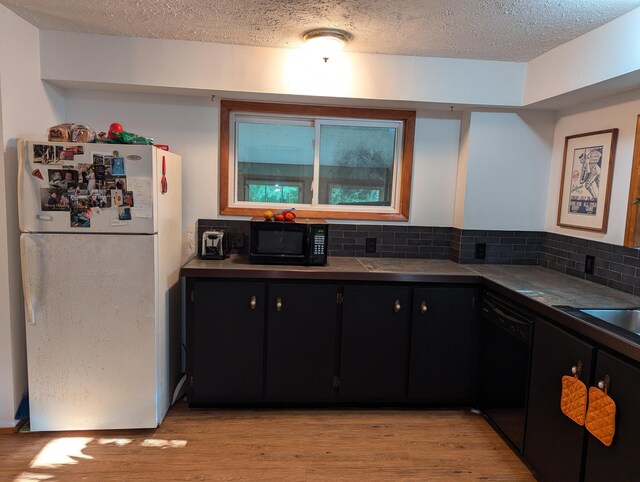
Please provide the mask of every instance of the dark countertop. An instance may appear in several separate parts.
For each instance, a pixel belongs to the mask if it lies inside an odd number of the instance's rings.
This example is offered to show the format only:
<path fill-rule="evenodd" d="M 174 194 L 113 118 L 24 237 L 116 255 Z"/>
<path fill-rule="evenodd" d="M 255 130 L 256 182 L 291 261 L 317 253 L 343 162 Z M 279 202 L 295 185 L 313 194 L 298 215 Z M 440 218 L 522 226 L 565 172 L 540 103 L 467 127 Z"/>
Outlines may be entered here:
<path fill-rule="evenodd" d="M 480 275 L 485 279 L 548 306 L 557 305 L 568 305 L 583 308 L 589 307 L 598 308 L 625 308 L 635 306 L 640 306 L 640 297 L 617 290 L 585 280 L 537 266 L 496 265 L 464 265 Z"/>
<path fill-rule="evenodd" d="M 364 258 L 344 257 L 329 257 L 327 266 L 317 266 L 262 265 L 249 263 L 246 256 L 233 255 L 225 260 L 202 260 L 194 258 L 181 269 L 181 276 L 192 277 L 223 277 L 273 279 L 339 280 L 406 282 L 439 282 L 478 283 L 482 280 L 479 274 L 449 260 Z"/>
<path fill-rule="evenodd" d="M 403 282 L 481 283 L 485 286 L 509 297 L 561 325 L 591 339 L 640 363 L 640 336 L 620 330 L 604 322 L 596 322 L 575 316 L 556 308 L 559 304 L 582 308 L 627 308 L 640 306 L 640 297 L 581 279 L 536 266 L 494 265 L 461 265 L 448 260 L 378 258 L 330 257 L 326 266 L 251 265 L 245 256 L 233 256 L 224 260 L 207 260 L 193 259 L 180 271 L 183 277 L 194 277 L 325 280 Z"/>

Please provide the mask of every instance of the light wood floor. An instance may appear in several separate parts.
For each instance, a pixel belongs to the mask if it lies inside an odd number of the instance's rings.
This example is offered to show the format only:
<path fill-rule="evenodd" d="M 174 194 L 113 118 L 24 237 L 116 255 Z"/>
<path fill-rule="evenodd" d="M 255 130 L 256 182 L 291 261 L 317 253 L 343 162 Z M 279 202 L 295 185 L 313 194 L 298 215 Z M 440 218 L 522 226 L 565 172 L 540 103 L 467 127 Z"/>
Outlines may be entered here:
<path fill-rule="evenodd" d="M 534 481 L 532 474 L 482 417 L 465 411 L 375 410 L 218 410 L 188 409 L 183 401 L 172 408 L 161 426 L 155 430 L 124 430 L 93 432 L 27 433 L 0 436 L 0 481 L 81 480 L 102 481 L 163 480 L 332 480 L 419 480 L 423 481 L 448 480 Z"/>

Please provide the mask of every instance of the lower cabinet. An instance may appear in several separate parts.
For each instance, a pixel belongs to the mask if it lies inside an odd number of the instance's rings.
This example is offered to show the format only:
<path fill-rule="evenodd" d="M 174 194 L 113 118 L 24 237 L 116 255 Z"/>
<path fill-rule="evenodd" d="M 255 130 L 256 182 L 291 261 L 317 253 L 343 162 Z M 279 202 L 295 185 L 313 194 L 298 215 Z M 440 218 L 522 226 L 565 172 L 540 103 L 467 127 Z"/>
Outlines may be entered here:
<path fill-rule="evenodd" d="M 411 292 L 410 287 L 399 285 L 346 285 L 344 289 L 344 294 L 340 372 L 340 400 L 350 402 L 400 402 L 406 400 L 407 392 L 409 344 L 410 340 Z"/>
<path fill-rule="evenodd" d="M 579 481 L 581 473 L 583 450 L 586 434 L 584 428 L 576 424 L 560 411 L 560 402 L 563 375 L 571 375 L 572 366 L 582 365 L 580 378 L 588 387 L 591 379 L 591 367 L 595 351 L 593 346 L 542 320 L 537 320 L 534 327 L 534 333 L 524 454 L 526 459 L 544 481 Z"/>
<path fill-rule="evenodd" d="M 640 367 L 594 346 L 587 341 L 580 339 L 549 323 L 537 320 L 535 328 L 524 457 L 543 480 L 551 482 L 580 481 L 599 482 L 626 481 L 637 480 L 640 476 L 640 412 Z M 608 393 L 616 405 L 616 415 L 615 434 L 611 446 L 607 447 L 584 428 L 576 424 L 560 411 L 561 382 L 562 376 L 571 374 L 571 367 L 581 365 L 580 379 L 589 387 L 597 386 L 600 381 L 609 380 Z"/>
<path fill-rule="evenodd" d="M 614 437 L 611 446 L 607 447 L 589 433 L 586 452 L 585 481 L 591 482 L 604 481 L 610 482 L 617 481 L 631 481 L 640 479 L 640 367 L 631 364 L 600 349 L 597 353 L 597 360 L 593 385 L 597 385 L 599 381 L 604 381 L 608 377 L 608 394 L 614 401 L 616 405 L 616 425 Z"/>
<path fill-rule="evenodd" d="M 291 284 L 271 283 L 268 288 L 266 378 L 266 400 L 273 402 L 299 402 L 312 403 L 337 401 L 338 351 L 339 335 L 338 316 L 339 286 L 332 284 L 301 283 Z"/>
<path fill-rule="evenodd" d="M 187 295 L 193 301 L 187 304 L 187 361 L 188 399 L 190 406 L 218 403 L 238 403 L 260 401 L 263 395 L 264 347 L 266 284 L 259 282 L 242 282 L 197 280 L 190 284 Z"/>
<path fill-rule="evenodd" d="M 408 396 L 410 401 L 452 405 L 472 404 L 475 399 L 478 358 L 477 289 L 473 287 L 457 287 L 441 286 L 414 289 L 411 313 L 411 340 L 408 389 Z"/>
<path fill-rule="evenodd" d="M 423 403 L 443 405 L 473 404 L 476 373 L 477 325 L 475 302 L 477 288 L 473 286 L 435 285 L 420 287 L 404 284 L 262 281 L 196 278 L 188 278 L 185 283 L 186 292 L 188 400 L 191 406 L 243 403 L 307 404 L 354 403 Z"/>

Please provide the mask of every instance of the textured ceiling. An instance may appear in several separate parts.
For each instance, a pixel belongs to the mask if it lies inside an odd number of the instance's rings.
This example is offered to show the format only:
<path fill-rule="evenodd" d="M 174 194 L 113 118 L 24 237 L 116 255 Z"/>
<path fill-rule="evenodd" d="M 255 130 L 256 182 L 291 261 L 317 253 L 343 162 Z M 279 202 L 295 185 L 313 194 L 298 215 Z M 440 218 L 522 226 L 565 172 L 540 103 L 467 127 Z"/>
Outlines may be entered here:
<path fill-rule="evenodd" d="M 345 50 L 354 52 L 492 60 L 527 61 L 561 44 L 579 36 L 639 6 L 639 0 L 216 0 L 0 0 L 7 7 L 39 28 L 110 35 L 175 39 L 266 47 L 296 48 L 300 46 L 303 33 L 313 28 L 326 27 L 344 29 L 353 36 Z"/>

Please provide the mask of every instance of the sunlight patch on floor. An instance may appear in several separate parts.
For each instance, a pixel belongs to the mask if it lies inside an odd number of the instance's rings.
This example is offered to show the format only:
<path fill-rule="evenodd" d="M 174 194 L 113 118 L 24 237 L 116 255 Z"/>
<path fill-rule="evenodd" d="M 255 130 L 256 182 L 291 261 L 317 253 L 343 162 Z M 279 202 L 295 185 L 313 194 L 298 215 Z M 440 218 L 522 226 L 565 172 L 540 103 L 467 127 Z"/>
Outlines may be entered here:
<path fill-rule="evenodd" d="M 130 444 L 132 441 L 131 439 L 123 438 L 101 438 L 97 440 L 97 442 L 102 445 L 106 445 L 113 444 L 120 447 L 123 446 Z"/>
<path fill-rule="evenodd" d="M 187 440 L 174 440 L 152 439 L 146 439 L 140 444 L 145 447 L 169 448 L 184 448 L 187 444 Z"/>
<path fill-rule="evenodd" d="M 95 438 L 89 437 L 62 437 L 49 441 L 31 462 L 30 469 L 55 469 L 67 465 L 73 465 L 81 463 L 83 459 L 93 459 L 94 457 L 82 453 Z M 140 446 L 165 449 L 170 448 L 184 448 L 187 444 L 187 440 L 146 439 L 140 442 Z M 36 482 L 54 479 L 55 475 L 25 471 L 15 478 L 13 482 Z M 114 438 L 101 438 L 95 439 L 99 445 L 113 445 L 121 447 L 131 444 L 134 440 L 127 438 L 112 437 Z"/>
<path fill-rule="evenodd" d="M 49 441 L 33 460 L 30 466 L 32 468 L 55 468 L 62 465 L 78 464 L 80 459 L 92 459 L 92 457 L 81 453 L 94 438 L 88 437 L 64 437 Z"/>
<path fill-rule="evenodd" d="M 49 480 L 54 478 L 54 475 L 44 474 L 40 474 L 27 472 L 23 472 L 14 479 L 14 482 L 33 482 L 44 481 Z"/>

